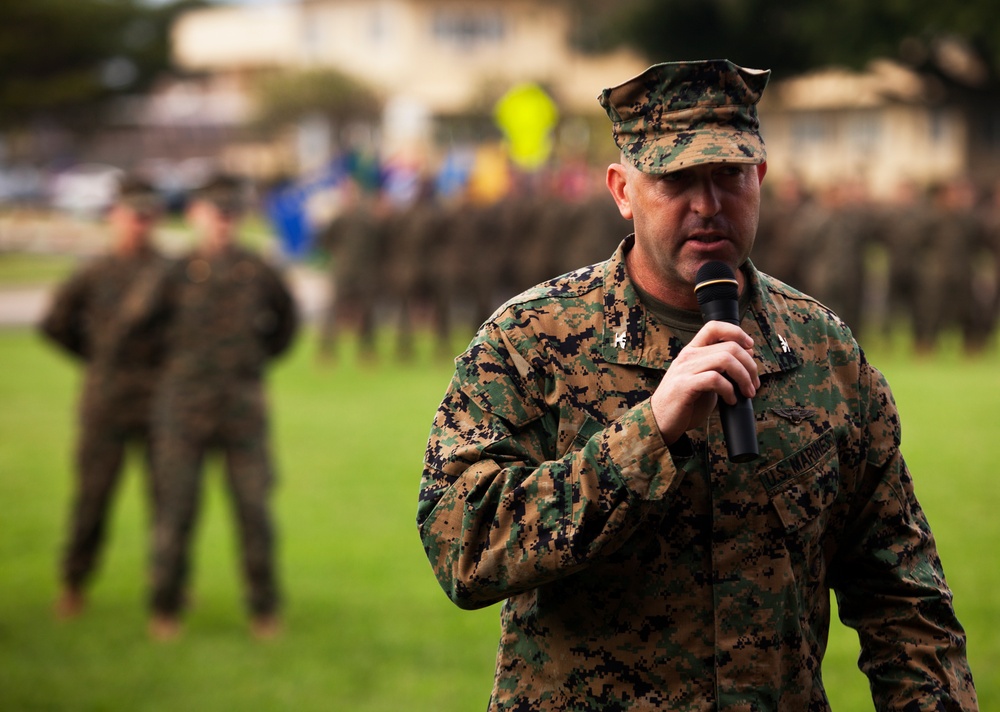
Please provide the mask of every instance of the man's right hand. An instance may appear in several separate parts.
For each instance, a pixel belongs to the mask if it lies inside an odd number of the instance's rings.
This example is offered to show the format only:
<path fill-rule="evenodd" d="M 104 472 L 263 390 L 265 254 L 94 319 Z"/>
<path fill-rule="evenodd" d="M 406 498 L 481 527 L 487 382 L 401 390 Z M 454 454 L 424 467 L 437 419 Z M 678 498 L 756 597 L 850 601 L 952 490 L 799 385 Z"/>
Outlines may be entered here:
<path fill-rule="evenodd" d="M 740 327 L 720 321 L 709 321 L 695 336 L 671 364 L 651 398 L 654 417 L 666 445 L 673 445 L 686 431 L 704 424 L 716 406 L 719 397 L 731 405 L 736 403 L 735 384 L 745 396 L 752 398 L 761 384 L 753 356 L 753 340 Z"/>

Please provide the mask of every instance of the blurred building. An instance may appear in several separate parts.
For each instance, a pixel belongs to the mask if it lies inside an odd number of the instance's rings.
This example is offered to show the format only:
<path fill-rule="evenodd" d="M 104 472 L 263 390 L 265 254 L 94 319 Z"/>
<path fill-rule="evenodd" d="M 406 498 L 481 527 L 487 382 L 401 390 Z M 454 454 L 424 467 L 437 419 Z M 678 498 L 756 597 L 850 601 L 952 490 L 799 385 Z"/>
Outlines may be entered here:
<path fill-rule="evenodd" d="M 384 102 L 385 110 L 377 120 L 381 147 L 393 150 L 397 144 L 433 144 L 441 135 L 441 128 L 474 111 L 484 114 L 501 95 L 516 84 L 529 81 L 544 87 L 566 116 L 602 116 L 596 97 L 601 88 L 643 71 L 649 62 L 628 51 L 599 55 L 582 54 L 570 42 L 571 26 L 567 8 L 563 3 L 516 0 L 303 0 L 293 3 L 208 8 L 187 13 L 178 21 L 173 34 L 176 65 L 187 72 L 250 79 L 255 75 L 276 70 L 299 71 L 321 68 L 334 69 L 371 88 Z M 313 158 L 337 142 L 323 138 L 324 127 L 311 118 L 299 125 L 302 160 Z"/>
<path fill-rule="evenodd" d="M 187 13 L 177 24 L 174 34 L 175 60 L 180 67 L 190 70 L 241 72 L 270 67 L 292 68 L 331 67 L 353 76 L 388 96 L 405 96 L 425 104 L 434 114 L 461 111 L 491 86 L 531 80 L 549 86 L 563 106 L 571 110 L 593 111 L 598 88 L 646 68 L 646 60 L 626 51 L 598 56 L 581 54 L 570 46 L 570 20 L 564 4 L 529 0 L 304 0 L 295 3 L 242 7 L 217 7 Z"/>
<path fill-rule="evenodd" d="M 889 60 L 873 61 L 863 73 L 833 68 L 773 82 L 761 103 L 762 128 L 768 147 L 769 175 L 773 178 L 793 177 L 814 191 L 848 182 L 864 189 L 874 198 L 887 197 L 903 184 L 928 187 L 965 176 L 985 186 L 1000 180 L 1000 97 L 985 87 L 985 74 L 969 61 L 945 54 L 936 67 L 917 70 Z"/>
<path fill-rule="evenodd" d="M 584 55 L 572 47 L 569 11 L 564 3 L 519 0 L 301 0 L 294 3 L 202 9 L 184 15 L 174 29 L 175 62 L 183 69 L 213 77 L 244 78 L 272 70 L 335 69 L 372 88 L 386 102 L 383 116 L 373 118 L 382 150 L 438 142 L 457 121 L 483 110 L 515 83 L 529 81 L 542 85 L 557 102 L 563 117 L 591 117 L 591 142 L 611 145 L 596 97 L 599 90 L 642 71 L 651 61 L 625 51 L 598 56 Z M 865 72 L 829 69 L 794 78 L 775 78 L 761 105 L 771 173 L 777 178 L 792 176 L 814 189 L 849 181 L 877 196 L 891 194 L 901 182 L 928 186 L 966 175 L 985 183 L 1000 179 L 1000 100 L 978 89 L 983 72 L 960 46 L 938 46 L 934 71 L 917 71 L 889 61 L 873 62 Z M 300 162 L 323 155 L 337 142 L 328 135 L 329 127 L 312 119 L 297 127 Z"/>
<path fill-rule="evenodd" d="M 168 193 L 179 197 L 217 165 L 265 180 L 312 171 L 344 148 L 365 147 L 416 162 L 438 160 L 446 150 L 498 142 L 500 133 L 493 116 L 498 100 L 516 86 L 530 82 L 550 95 L 558 111 L 556 151 L 598 166 L 615 157 L 608 122 L 596 99 L 600 90 L 635 75 L 657 60 L 623 50 L 597 55 L 580 52 L 571 41 L 574 8 L 569 0 L 297 0 L 282 2 L 216 6 L 189 11 L 180 17 L 171 32 L 176 73 L 161 80 L 147 95 L 119 98 L 107 126 L 71 151 L 53 138 L 47 154 L 71 154 L 74 161 L 107 164 L 146 172 Z M 983 185 L 1000 181 L 1000 98 L 985 85 L 986 70 L 958 44 L 941 43 L 919 69 L 888 61 L 874 62 L 862 73 L 831 68 L 797 77 L 774 76 L 760 107 L 769 156 L 770 185 L 789 177 L 814 190 L 849 182 L 877 197 L 891 195 L 899 184 L 928 186 L 967 176 Z M 321 111 L 290 117 L 281 125 L 260 123 L 259 80 L 289 77 L 319 70 L 339 73 L 377 97 L 377 109 L 353 110 L 337 117 Z M 0 199 L 10 182 L 0 173 Z"/>

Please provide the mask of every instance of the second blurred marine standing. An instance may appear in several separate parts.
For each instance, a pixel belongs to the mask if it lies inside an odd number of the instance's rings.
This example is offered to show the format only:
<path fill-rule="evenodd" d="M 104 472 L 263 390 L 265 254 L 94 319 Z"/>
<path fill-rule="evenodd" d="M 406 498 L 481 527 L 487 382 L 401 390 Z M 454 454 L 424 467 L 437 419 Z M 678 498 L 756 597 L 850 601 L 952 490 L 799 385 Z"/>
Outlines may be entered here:
<path fill-rule="evenodd" d="M 267 407 L 262 378 L 266 364 L 289 347 L 298 325 L 292 296 L 279 274 L 258 255 L 236 244 L 239 219 L 243 210 L 242 184 L 231 176 L 216 177 L 195 194 L 187 215 L 202 242 L 167 274 L 152 312 L 152 322 L 160 326 L 170 342 L 161 387 L 154 406 L 155 473 L 163 494 L 155 528 L 150 633 L 160 640 L 178 635 L 188 577 L 190 541 L 199 506 L 203 461 L 209 450 L 221 451 L 238 526 L 252 632 L 258 637 L 270 637 L 279 631 L 279 595 L 274 562 L 274 529 L 268 506 L 274 475 L 267 439 Z"/>
<path fill-rule="evenodd" d="M 117 198 L 107 217 L 112 237 L 111 251 L 74 274 L 58 291 L 39 327 L 43 334 L 85 364 L 85 377 L 79 407 L 78 437 L 75 456 L 76 486 L 67 541 L 61 564 L 62 592 L 56 606 L 57 615 L 66 618 L 80 614 L 85 604 L 85 586 L 97 564 L 104 537 L 108 510 L 122 470 L 127 445 L 134 443 L 143 448 L 149 462 L 149 403 L 158 374 L 161 345 L 152 333 L 131 328 L 142 313 L 148 290 L 168 263 L 152 245 L 153 228 L 160 211 L 159 201 L 151 186 L 130 176 L 122 180 Z"/>

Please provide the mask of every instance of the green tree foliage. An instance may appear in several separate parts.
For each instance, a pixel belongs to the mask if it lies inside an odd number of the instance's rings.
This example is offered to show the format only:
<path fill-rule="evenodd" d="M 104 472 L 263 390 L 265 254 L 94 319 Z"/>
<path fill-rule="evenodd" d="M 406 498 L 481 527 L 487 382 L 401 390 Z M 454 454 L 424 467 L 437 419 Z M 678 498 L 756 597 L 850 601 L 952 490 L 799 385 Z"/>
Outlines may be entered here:
<path fill-rule="evenodd" d="M 41 117 L 58 117 L 60 124 L 82 126 L 92 123 L 104 99 L 119 93 L 140 91 L 169 66 L 169 26 L 180 11 L 208 4 L 202 0 L 184 0 L 153 7 L 136 0 L 1 0 L 0 5 L 0 127 L 16 127 Z"/>
<path fill-rule="evenodd" d="M 283 71 L 260 76 L 256 81 L 253 92 L 256 98 L 258 110 L 256 120 L 263 127 L 277 127 L 294 122 L 311 114 L 321 114 L 338 124 L 352 119 L 361 120 L 377 116 L 382 103 L 375 92 L 351 77 L 332 69 L 315 69 L 298 72 Z"/>
<path fill-rule="evenodd" d="M 933 0 L 775 0 L 630 0 L 611 19 L 610 29 L 600 35 L 605 44 L 627 42 L 657 61 L 724 56 L 747 66 L 768 67 L 783 75 L 835 64 L 858 69 L 875 57 L 897 57 L 918 65 L 927 60 L 935 43 L 943 39 L 958 40 L 973 49 L 995 78 L 1000 74 L 1000 17 L 995 0 L 964 0 L 959 3 L 943 3 Z"/>

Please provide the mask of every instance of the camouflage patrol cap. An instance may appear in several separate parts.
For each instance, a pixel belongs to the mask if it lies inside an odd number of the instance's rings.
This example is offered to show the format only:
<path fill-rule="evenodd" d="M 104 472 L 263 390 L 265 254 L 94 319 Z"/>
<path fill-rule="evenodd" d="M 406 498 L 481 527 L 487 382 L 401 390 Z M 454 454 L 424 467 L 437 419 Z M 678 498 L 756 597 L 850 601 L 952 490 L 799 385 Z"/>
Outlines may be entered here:
<path fill-rule="evenodd" d="M 134 175 L 126 175 L 118 182 L 116 202 L 144 215 L 154 215 L 162 210 L 162 199 L 150 183 Z"/>
<path fill-rule="evenodd" d="M 193 197 L 197 200 L 202 200 L 211 203 L 225 215 L 235 215 L 241 213 L 245 207 L 245 184 L 239 177 L 229 174 L 218 174 L 209 179 L 206 183 L 194 190 Z"/>
<path fill-rule="evenodd" d="M 769 70 L 746 69 L 726 60 L 707 60 L 664 63 L 655 65 L 626 82 L 603 91 L 598 99 L 612 121 L 615 142 L 630 162 L 645 173 L 662 174 L 705 163 L 762 163 L 766 158 L 756 107 L 769 78 Z"/>

